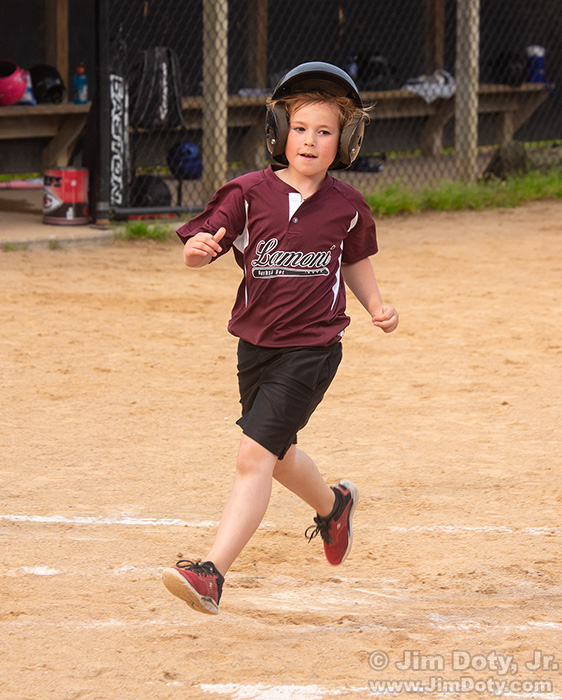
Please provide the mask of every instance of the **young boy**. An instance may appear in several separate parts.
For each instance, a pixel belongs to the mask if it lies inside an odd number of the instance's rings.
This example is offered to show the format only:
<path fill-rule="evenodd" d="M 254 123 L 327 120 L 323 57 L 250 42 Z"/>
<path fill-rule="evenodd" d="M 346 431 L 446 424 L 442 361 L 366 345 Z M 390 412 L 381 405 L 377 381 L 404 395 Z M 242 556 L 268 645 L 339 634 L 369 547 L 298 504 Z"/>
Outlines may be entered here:
<path fill-rule="evenodd" d="M 375 225 L 363 196 L 352 187 L 327 175 L 328 170 L 348 167 L 359 152 L 366 114 L 356 87 L 347 74 L 330 64 L 316 62 L 299 65 L 281 80 L 268 103 L 266 138 L 275 164 L 262 171 L 243 175 L 220 188 L 202 213 L 177 230 L 184 244 L 183 261 L 189 267 L 203 267 L 231 249 L 244 273 L 231 316 L 229 331 L 238 338 L 238 375 L 243 416 L 237 421 L 243 432 L 238 453 L 234 483 L 210 550 L 202 563 L 183 560 L 163 572 L 163 581 L 168 590 L 199 612 L 217 614 L 225 574 L 261 523 L 269 502 L 273 477 L 316 510 L 315 524 L 305 533 L 311 539 L 320 533 L 329 564 L 340 565 L 349 553 L 352 540 L 352 517 L 358 501 L 357 487 L 347 479 L 330 488 L 309 456 L 296 447 L 297 433 L 305 426 L 334 377 L 341 358 L 341 340 L 349 320 L 345 313 L 345 282 L 371 316 L 374 324 L 388 334 L 398 326 L 397 310 L 382 301 L 369 257 L 377 252 Z"/>

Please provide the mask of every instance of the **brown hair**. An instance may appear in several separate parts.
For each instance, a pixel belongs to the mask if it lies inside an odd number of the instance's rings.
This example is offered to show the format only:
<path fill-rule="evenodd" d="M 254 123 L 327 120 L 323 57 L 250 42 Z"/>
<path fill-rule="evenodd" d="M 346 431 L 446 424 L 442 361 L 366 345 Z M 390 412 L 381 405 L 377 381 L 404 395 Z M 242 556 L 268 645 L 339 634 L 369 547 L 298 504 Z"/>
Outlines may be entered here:
<path fill-rule="evenodd" d="M 317 90 L 302 92 L 296 92 L 275 100 L 268 98 L 266 106 L 271 109 L 278 104 L 282 104 L 286 110 L 288 120 L 295 111 L 306 105 L 322 103 L 327 103 L 334 106 L 338 111 L 340 116 L 339 120 L 340 132 L 349 124 L 357 118 L 362 118 L 368 121 L 370 112 L 372 108 L 368 107 L 359 107 L 351 98 L 343 96 L 337 96 L 328 92 Z"/>

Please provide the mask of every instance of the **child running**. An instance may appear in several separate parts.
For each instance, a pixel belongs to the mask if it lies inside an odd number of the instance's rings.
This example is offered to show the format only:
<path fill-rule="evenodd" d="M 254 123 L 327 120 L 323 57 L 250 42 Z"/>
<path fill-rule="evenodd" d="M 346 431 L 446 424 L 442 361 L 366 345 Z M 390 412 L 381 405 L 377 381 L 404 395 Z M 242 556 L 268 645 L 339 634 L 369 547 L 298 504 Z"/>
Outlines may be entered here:
<path fill-rule="evenodd" d="M 365 199 L 355 188 L 328 175 L 328 170 L 348 168 L 359 153 L 367 115 L 355 84 L 345 72 L 329 63 L 315 62 L 298 65 L 282 78 L 268 101 L 266 141 L 274 162 L 264 170 L 240 176 L 219 189 L 202 213 L 179 228 L 184 263 L 191 268 L 203 267 L 232 249 L 243 274 L 228 327 L 238 341 L 238 375 L 242 416 L 237 422 L 242 430 L 232 490 L 222 514 L 214 542 L 202 561 L 182 560 L 162 573 L 165 588 L 199 612 L 217 614 L 225 575 L 261 523 L 269 503 L 273 478 L 306 502 L 317 513 L 305 534 L 310 539 L 320 534 L 328 563 L 338 566 L 348 557 L 352 542 L 352 520 L 359 496 L 356 486 L 348 479 L 329 487 L 311 458 L 296 446 L 298 434 L 318 406 L 335 375 L 342 356 L 342 338 L 350 320 L 346 313 L 346 284 L 369 313 L 375 326 L 389 334 L 399 325 L 395 307 L 383 303 L 369 257 L 377 252 L 376 228 Z"/>

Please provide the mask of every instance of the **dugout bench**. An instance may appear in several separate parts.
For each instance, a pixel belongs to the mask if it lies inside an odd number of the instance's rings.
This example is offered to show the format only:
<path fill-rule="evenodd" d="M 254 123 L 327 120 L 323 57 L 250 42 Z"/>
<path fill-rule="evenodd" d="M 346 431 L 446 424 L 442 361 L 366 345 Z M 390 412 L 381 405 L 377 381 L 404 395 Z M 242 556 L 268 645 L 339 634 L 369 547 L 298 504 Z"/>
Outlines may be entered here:
<path fill-rule="evenodd" d="M 90 104 L 82 104 L 64 103 L 62 104 L 17 105 L 0 107 L 0 149 L 4 148 L 4 142 L 32 139 L 39 140 L 42 145 L 39 158 L 34 162 L 23 163 L 21 172 L 32 171 L 42 171 L 45 167 L 67 166 L 72 150 L 86 123 L 88 113 L 90 108 Z"/>
<path fill-rule="evenodd" d="M 444 128 L 455 114 L 455 99 L 438 99 L 429 104 L 418 95 L 406 90 L 362 92 L 364 103 L 376 105 L 370 117 L 372 122 L 417 119 L 423 119 L 419 146 L 423 156 L 435 156 L 441 154 Z M 495 122 L 494 143 L 504 145 L 512 140 L 514 134 L 548 97 L 546 86 L 541 83 L 526 83 L 517 87 L 492 84 L 480 84 L 478 93 L 479 101 L 478 114 L 493 114 L 496 118 Z M 265 110 L 263 97 L 230 96 L 228 100 L 228 125 L 234 127 L 248 127 L 245 137 L 245 167 L 250 170 L 262 168 L 265 158 L 264 130 Z M 202 97 L 187 97 L 182 102 L 187 127 L 202 128 Z M 383 148 L 390 150 L 394 148 L 392 143 L 385 143 Z"/>
<path fill-rule="evenodd" d="M 21 172 L 42 170 L 47 167 L 67 166 L 73 148 L 85 125 L 90 104 L 82 105 L 65 103 L 56 105 L 14 106 L 0 107 L 0 150 L 9 142 L 24 139 L 41 139 L 40 158 L 22 164 Z M 365 102 L 377 105 L 371 116 L 372 121 L 423 119 L 419 146 L 423 156 L 434 156 L 441 152 L 444 126 L 454 117 L 455 99 L 440 99 L 428 104 L 420 96 L 405 90 L 386 91 L 361 93 Z M 482 84 L 479 88 L 479 114 L 496 114 L 495 142 L 502 146 L 511 140 L 515 132 L 547 98 L 548 93 L 543 83 L 526 83 L 518 87 L 502 85 Z M 241 151 L 244 155 L 244 167 L 249 170 L 261 169 L 266 161 L 264 132 L 265 100 L 264 96 L 247 96 L 231 95 L 228 99 L 228 128 L 243 130 Z M 203 96 L 183 97 L 182 106 L 187 131 L 203 130 Z M 390 143 L 384 146 L 391 151 L 394 146 Z"/>

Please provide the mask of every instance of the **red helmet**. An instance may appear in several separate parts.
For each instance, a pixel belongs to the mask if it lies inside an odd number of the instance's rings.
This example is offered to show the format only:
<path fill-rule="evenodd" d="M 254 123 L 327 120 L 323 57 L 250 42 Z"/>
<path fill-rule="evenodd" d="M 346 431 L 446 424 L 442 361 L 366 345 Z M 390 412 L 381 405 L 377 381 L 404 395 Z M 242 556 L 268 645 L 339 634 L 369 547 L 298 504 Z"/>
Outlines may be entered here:
<path fill-rule="evenodd" d="M 0 61 L 0 106 L 7 106 L 15 104 L 22 98 L 26 90 L 27 85 L 24 73 L 14 61 L 4 59 Z"/>

